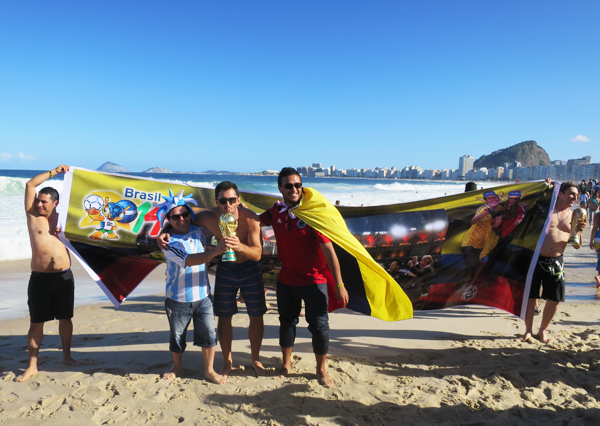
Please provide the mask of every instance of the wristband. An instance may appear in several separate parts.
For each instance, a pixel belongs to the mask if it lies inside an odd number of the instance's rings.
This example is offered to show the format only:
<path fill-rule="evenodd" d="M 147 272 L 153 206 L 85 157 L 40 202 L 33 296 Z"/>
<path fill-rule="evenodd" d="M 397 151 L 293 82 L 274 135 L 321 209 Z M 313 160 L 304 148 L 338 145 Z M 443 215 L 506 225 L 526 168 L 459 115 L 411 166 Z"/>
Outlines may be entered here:
<path fill-rule="evenodd" d="M 336 288 L 340 288 L 345 286 L 343 282 L 342 284 L 338 285 L 336 285 Z"/>
<path fill-rule="evenodd" d="M 50 178 L 54 177 L 54 176 L 51 170 L 48 172 L 50 176 Z"/>

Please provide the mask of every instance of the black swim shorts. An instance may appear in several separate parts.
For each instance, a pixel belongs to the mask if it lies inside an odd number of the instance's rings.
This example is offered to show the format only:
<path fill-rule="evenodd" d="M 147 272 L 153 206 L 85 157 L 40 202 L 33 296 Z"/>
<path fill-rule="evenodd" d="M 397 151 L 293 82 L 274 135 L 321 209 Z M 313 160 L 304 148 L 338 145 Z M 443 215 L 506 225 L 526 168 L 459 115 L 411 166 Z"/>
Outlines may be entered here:
<path fill-rule="evenodd" d="M 556 302 L 564 302 L 565 298 L 565 281 L 563 255 L 556 257 L 547 257 L 539 256 L 533 275 L 529 297 L 531 299 L 535 299 L 540 298 L 540 287 L 541 289 L 541 298 Z"/>
<path fill-rule="evenodd" d="M 73 317 L 74 295 L 74 281 L 72 271 L 69 269 L 65 271 L 49 273 L 39 272 L 32 272 L 31 275 L 28 288 L 28 302 L 31 323 L 41 323 L 56 319 L 69 319 Z"/>

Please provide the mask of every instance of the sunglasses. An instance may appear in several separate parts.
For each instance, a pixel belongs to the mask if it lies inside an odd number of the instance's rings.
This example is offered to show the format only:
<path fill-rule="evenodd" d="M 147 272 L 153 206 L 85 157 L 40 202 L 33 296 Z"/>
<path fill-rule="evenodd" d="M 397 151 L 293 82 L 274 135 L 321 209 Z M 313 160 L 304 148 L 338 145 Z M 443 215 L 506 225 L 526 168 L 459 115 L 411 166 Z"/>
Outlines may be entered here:
<path fill-rule="evenodd" d="M 285 190 L 289 190 L 288 191 L 295 187 L 298 191 L 299 190 L 302 188 L 302 183 L 300 182 L 298 182 L 294 184 L 288 183 L 283 186 Z"/>
<path fill-rule="evenodd" d="M 219 198 L 217 199 L 218 203 L 222 205 L 226 205 L 228 203 L 231 205 L 235 204 L 238 200 L 237 197 L 233 197 L 231 198 Z"/>
<path fill-rule="evenodd" d="M 174 214 L 170 215 L 170 219 L 176 221 L 180 220 L 181 219 L 185 219 L 190 216 L 190 213 L 186 211 L 180 214 Z"/>

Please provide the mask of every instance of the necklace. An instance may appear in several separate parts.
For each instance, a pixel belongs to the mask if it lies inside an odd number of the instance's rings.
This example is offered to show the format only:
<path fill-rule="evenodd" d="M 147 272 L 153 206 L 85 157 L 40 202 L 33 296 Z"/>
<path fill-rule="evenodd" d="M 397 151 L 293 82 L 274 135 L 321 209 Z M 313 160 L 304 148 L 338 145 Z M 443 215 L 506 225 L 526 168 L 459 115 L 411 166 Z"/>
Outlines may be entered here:
<path fill-rule="evenodd" d="M 559 212 L 557 212 L 557 216 L 559 220 L 559 225 L 564 222 L 567 218 L 569 214 L 568 213 L 567 211 L 566 214 L 564 218 L 562 220 L 560 217 Z"/>

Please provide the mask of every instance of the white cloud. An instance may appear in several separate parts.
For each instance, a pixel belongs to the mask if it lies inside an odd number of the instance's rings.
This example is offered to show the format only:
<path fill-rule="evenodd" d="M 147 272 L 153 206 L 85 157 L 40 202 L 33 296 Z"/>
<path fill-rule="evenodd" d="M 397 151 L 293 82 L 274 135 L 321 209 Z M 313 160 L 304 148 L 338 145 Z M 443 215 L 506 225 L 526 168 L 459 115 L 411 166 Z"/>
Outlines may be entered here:
<path fill-rule="evenodd" d="M 36 161 L 37 157 L 19 152 L 14 154 L 12 153 L 0 153 L 0 162 L 2 162 L 6 163 L 16 161 L 21 163 L 26 162 Z"/>
<path fill-rule="evenodd" d="M 570 140 L 574 143 L 581 142 L 589 142 L 592 140 L 582 135 L 578 135 Z"/>
<path fill-rule="evenodd" d="M 20 162 L 24 162 L 33 161 L 37 160 L 37 157 L 25 154 L 21 152 L 17 152 L 15 156 Z"/>

